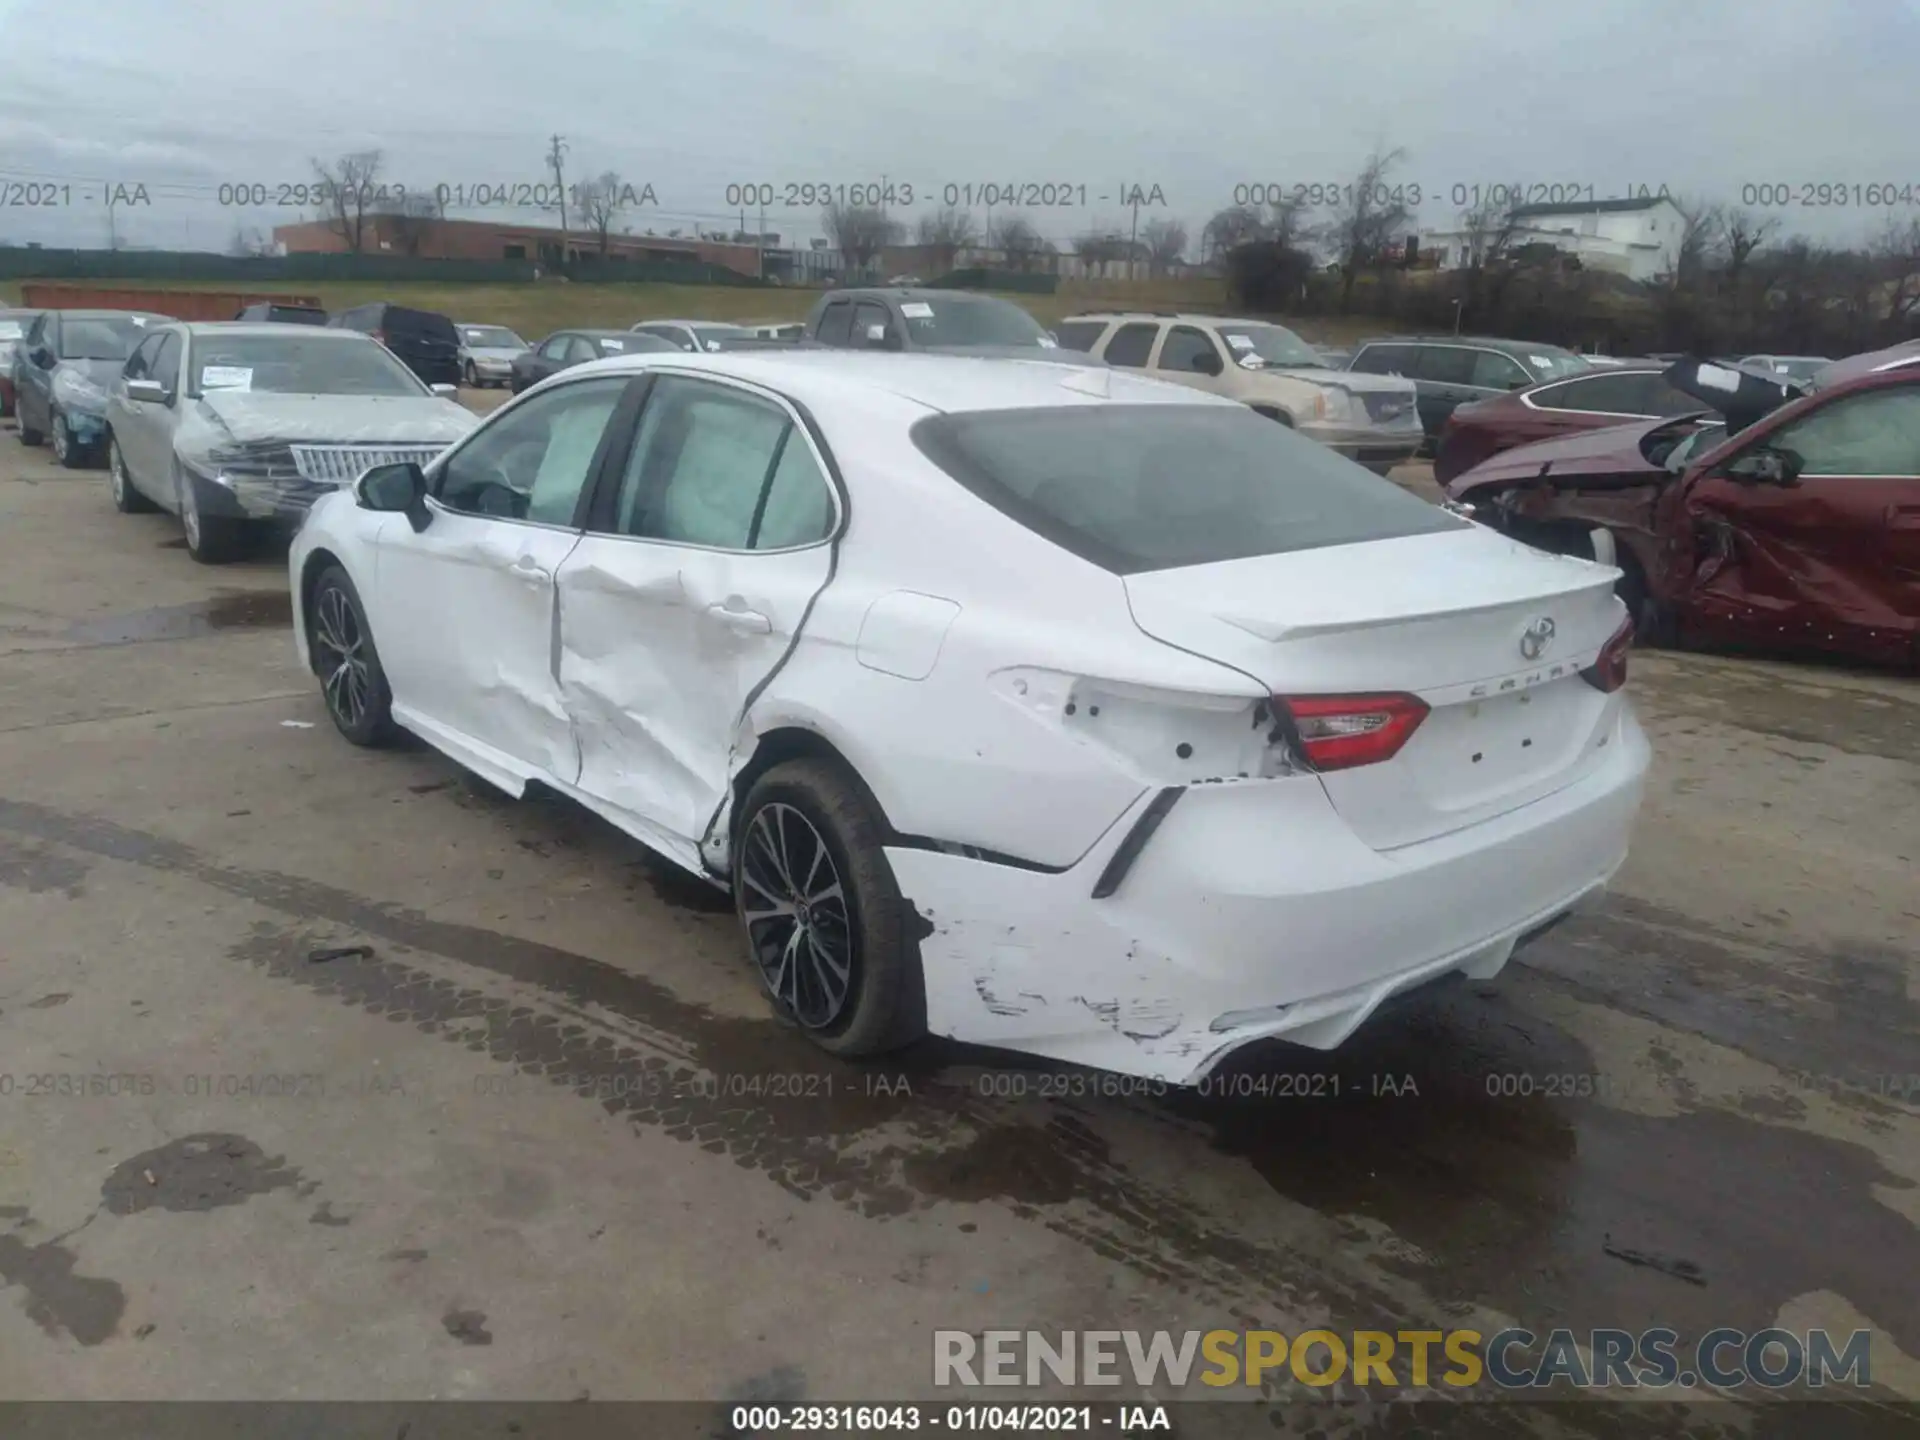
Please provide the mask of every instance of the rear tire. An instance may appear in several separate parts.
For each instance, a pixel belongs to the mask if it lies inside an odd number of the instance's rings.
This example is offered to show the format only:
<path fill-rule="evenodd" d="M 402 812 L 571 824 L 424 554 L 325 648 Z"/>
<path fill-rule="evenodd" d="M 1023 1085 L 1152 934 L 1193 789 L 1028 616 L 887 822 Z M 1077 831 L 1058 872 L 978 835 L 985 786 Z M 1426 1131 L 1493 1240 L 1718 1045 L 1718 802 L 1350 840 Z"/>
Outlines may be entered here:
<path fill-rule="evenodd" d="M 137 489 L 127 471 L 117 439 L 109 436 L 108 461 L 111 491 L 116 510 L 124 514 L 148 513 L 158 508 Z"/>
<path fill-rule="evenodd" d="M 827 1052 L 847 1059 L 881 1054 L 918 1041 L 926 1032 L 924 991 L 914 913 L 901 894 L 883 851 L 884 825 L 858 784 L 838 764 L 811 758 L 777 764 L 754 783 L 741 808 L 733 846 L 732 888 L 748 951 L 776 1010 Z"/>
<path fill-rule="evenodd" d="M 53 458 L 62 468 L 73 470 L 85 468 L 87 451 L 74 438 L 69 424 L 65 416 L 55 410 L 50 418 L 50 434 Z"/>
<path fill-rule="evenodd" d="M 395 743 L 401 734 L 391 715 L 391 693 L 358 593 L 343 567 L 327 566 L 314 584 L 305 618 L 313 673 L 322 681 L 324 703 L 336 727 L 350 743 L 366 748 L 385 748 Z"/>

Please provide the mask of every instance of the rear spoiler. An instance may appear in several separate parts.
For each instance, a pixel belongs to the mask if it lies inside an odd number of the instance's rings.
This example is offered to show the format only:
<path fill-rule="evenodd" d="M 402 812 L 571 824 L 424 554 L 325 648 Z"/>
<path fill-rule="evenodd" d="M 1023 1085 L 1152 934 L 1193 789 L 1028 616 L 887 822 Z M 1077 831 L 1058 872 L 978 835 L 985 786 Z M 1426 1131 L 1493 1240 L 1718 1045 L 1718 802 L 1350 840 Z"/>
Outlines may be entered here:
<path fill-rule="evenodd" d="M 1782 406 L 1811 392 L 1809 386 L 1780 378 L 1777 374 L 1750 369 L 1734 364 L 1687 355 L 1662 372 L 1667 383 L 1725 417 L 1729 434 L 1735 434 Z"/>

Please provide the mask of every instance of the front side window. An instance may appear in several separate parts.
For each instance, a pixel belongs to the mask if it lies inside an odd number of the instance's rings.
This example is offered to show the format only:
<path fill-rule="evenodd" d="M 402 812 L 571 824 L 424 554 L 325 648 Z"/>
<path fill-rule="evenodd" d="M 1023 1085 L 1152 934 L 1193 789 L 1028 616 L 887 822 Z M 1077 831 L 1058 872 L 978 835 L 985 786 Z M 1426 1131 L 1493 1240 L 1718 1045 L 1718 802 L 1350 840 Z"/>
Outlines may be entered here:
<path fill-rule="evenodd" d="M 555 334 L 543 342 L 538 353 L 544 358 L 557 361 L 564 359 L 572 337 L 565 334 Z"/>
<path fill-rule="evenodd" d="M 157 334 L 149 337 L 138 346 L 128 360 L 123 372 L 124 378 L 130 381 L 149 378 L 151 364 L 158 350 L 163 335 Z"/>
<path fill-rule="evenodd" d="M 1480 388 L 1505 390 L 1531 383 L 1531 378 L 1523 367 L 1509 356 L 1489 351 L 1479 351 L 1474 354 L 1472 373 L 1468 383 Z"/>
<path fill-rule="evenodd" d="M 1136 322 L 1121 326 L 1109 340 L 1103 357 L 1109 365 L 1130 368 L 1144 368 L 1160 329 L 1155 322 Z"/>
<path fill-rule="evenodd" d="M 852 334 L 855 344 L 862 347 L 883 348 L 888 334 L 893 328 L 891 317 L 885 307 L 871 302 L 860 302 L 855 305 Z M 877 326 L 878 335 L 874 334 Z"/>
<path fill-rule="evenodd" d="M 741 550 L 785 548 L 824 539 L 831 529 L 833 512 L 829 490 L 804 436 L 778 405 L 724 386 L 678 377 L 660 377 L 647 401 L 616 501 L 614 523 L 617 533 L 707 548 Z"/>
<path fill-rule="evenodd" d="M 151 378 L 161 384 L 169 394 L 176 392 L 182 355 L 182 343 L 179 332 L 171 331 L 163 335 L 151 364 Z"/>
<path fill-rule="evenodd" d="M 1155 368 L 1166 371 L 1208 373 L 1202 370 L 1206 357 L 1218 358 L 1218 350 L 1206 334 L 1194 326 L 1173 326 L 1164 341 Z"/>
<path fill-rule="evenodd" d="M 1415 375 L 1416 347 L 1402 344 L 1379 344 L 1365 346 L 1351 361 L 1348 368 L 1357 372 L 1411 377 Z"/>
<path fill-rule="evenodd" d="M 1907 386 L 1846 396 L 1779 428 L 1766 443 L 1798 453 L 1803 460 L 1802 477 L 1833 476 L 1920 476 L 1920 386 Z"/>
<path fill-rule="evenodd" d="M 444 507 L 472 514 L 570 527 L 606 426 L 628 382 L 625 377 L 607 377 L 570 384 L 529 400 L 478 431 L 442 464 L 435 481 L 435 496 Z"/>
<path fill-rule="evenodd" d="M 1015 521 L 1094 564 L 1122 575 L 1462 528 L 1467 523 L 1244 406 L 1153 405 L 1064 407 L 946 414 L 920 421 L 911 432 L 917 447 L 956 481 Z"/>

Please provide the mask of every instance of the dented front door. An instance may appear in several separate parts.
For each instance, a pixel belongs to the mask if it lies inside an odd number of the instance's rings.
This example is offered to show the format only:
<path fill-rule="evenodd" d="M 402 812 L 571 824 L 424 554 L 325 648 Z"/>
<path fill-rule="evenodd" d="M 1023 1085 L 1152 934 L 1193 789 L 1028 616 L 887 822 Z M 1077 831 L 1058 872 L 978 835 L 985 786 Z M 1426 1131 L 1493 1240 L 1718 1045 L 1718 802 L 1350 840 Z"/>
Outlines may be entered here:
<path fill-rule="evenodd" d="M 582 751 L 579 787 L 618 819 L 688 864 L 729 787 L 730 762 L 742 712 L 786 657 L 833 562 L 828 540 L 838 513 L 822 459 L 796 415 L 772 395 L 719 381 L 663 375 L 648 394 L 625 465 L 605 472 L 612 499 L 559 571 L 561 691 Z"/>
<path fill-rule="evenodd" d="M 1703 638 L 1817 650 L 1879 664 L 1913 664 L 1920 635 L 1920 383 L 1842 392 L 1826 404 L 1799 411 L 1779 425 L 1757 427 L 1752 443 L 1688 486 L 1680 509 L 1692 550 L 1693 572 L 1678 602 L 1685 628 Z M 1761 446 L 1794 453 L 1802 467 L 1789 485 L 1733 478 L 1725 469 Z"/>

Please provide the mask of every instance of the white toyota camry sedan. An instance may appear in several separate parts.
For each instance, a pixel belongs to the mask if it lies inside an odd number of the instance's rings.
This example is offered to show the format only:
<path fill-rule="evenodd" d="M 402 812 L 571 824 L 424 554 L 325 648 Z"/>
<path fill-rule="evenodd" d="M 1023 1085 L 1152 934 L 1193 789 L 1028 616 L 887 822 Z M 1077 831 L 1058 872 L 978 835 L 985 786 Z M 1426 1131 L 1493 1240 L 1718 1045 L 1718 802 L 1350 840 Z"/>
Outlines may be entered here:
<path fill-rule="evenodd" d="M 1179 1083 L 1197 1083 L 1236 1048 L 1270 1036 L 1332 1049 L 1390 995 L 1455 972 L 1491 978 L 1519 944 L 1598 894 L 1624 859 L 1650 751 L 1623 693 L 1631 629 L 1608 567 L 1529 548 L 1421 500 L 1235 402 L 1124 374 L 1010 359 L 756 351 L 625 356 L 572 368 L 529 390 L 427 466 L 386 464 L 315 504 L 290 553 L 298 642 L 341 733 L 361 745 L 410 730 L 506 792 L 549 786 L 733 895 L 748 958 L 777 1007 L 826 1050 L 859 1057 L 938 1034 Z"/>

